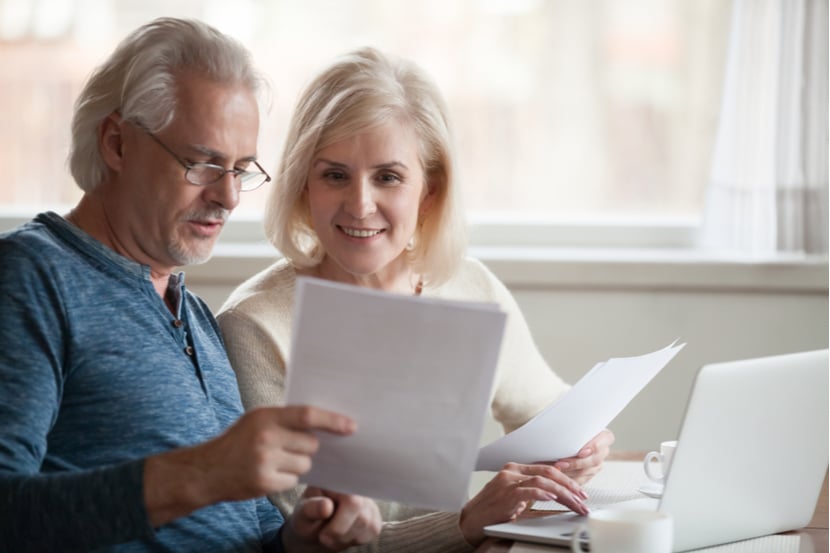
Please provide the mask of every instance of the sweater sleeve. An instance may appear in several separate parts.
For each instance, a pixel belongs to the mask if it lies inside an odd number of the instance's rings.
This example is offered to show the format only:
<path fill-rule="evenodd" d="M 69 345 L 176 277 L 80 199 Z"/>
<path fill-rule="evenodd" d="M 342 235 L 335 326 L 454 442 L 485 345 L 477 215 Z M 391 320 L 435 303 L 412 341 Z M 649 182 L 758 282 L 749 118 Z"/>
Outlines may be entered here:
<path fill-rule="evenodd" d="M 153 535 L 143 503 L 143 460 L 91 470 L 78 470 L 55 473 L 41 473 L 41 467 L 46 455 L 48 433 L 58 415 L 65 377 L 63 364 L 65 323 L 60 295 L 50 284 L 56 279 L 37 260 L 38 254 L 4 239 L 0 244 L 0 297 L 4 298 L 0 318 L 0 465 L 0 542 L 14 551 L 63 551 L 84 550 Z"/>
<path fill-rule="evenodd" d="M 497 302 L 508 316 L 500 354 L 492 406 L 493 417 L 501 424 L 507 433 L 523 425 L 569 389 L 569 385 L 551 369 L 539 351 L 526 320 L 512 294 L 498 278 L 478 261 L 471 260 L 471 277 L 465 280 L 468 287 L 479 291 L 482 296 L 479 300 Z"/>
<path fill-rule="evenodd" d="M 440 512 L 432 512 L 403 520 L 384 522 L 379 538 L 375 542 L 362 546 L 348 549 L 348 553 L 419 553 L 425 551 L 440 553 L 466 553 L 475 550 L 464 538 L 460 530 L 458 513 Z"/>
<path fill-rule="evenodd" d="M 278 509 L 265 498 L 260 498 L 256 500 L 257 513 L 260 523 L 260 529 L 265 552 L 271 553 L 284 553 L 281 534 L 284 523 L 284 519 Z"/>
<path fill-rule="evenodd" d="M 228 356 L 236 376 L 243 405 L 246 410 L 265 406 L 284 405 L 286 362 L 278 339 L 274 337 L 274 328 L 266 329 L 255 320 L 239 309 L 232 309 L 222 312 L 217 316 Z M 281 314 L 273 314 L 277 319 Z"/>
<path fill-rule="evenodd" d="M 153 536 L 154 532 L 149 523 L 143 505 L 142 479 L 143 461 L 136 461 L 117 466 L 83 472 L 28 475 L 3 471 L 0 476 L 0 542 L 14 551 L 46 552 L 59 551 L 85 551 L 99 547 Z"/>

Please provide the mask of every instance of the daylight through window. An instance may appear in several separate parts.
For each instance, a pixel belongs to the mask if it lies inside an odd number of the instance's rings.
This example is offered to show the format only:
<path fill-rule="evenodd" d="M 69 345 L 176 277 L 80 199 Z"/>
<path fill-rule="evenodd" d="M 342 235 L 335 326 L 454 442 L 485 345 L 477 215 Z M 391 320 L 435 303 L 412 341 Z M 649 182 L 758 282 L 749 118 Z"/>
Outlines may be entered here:
<path fill-rule="evenodd" d="M 32 208 L 74 203 L 80 194 L 68 175 L 66 161 L 72 103 L 86 77 L 120 38 L 137 26 L 159 15 L 198 17 L 237 37 L 249 47 L 274 86 L 273 103 L 261 129 L 260 159 L 268 170 L 275 168 L 288 119 L 298 93 L 315 72 L 339 54 L 367 44 L 414 60 L 433 76 L 449 102 L 467 210 L 518 218 L 698 217 L 708 178 L 723 76 L 730 4 L 719 0 L 602 0 L 590 3 L 567 0 L 459 0 L 411 2 L 380 0 L 327 1 L 251 0 L 224 1 L 96 0 L 0 0 L 0 164 L 4 169 L 4 186 L 0 188 L 0 207 Z M 239 210 L 258 214 L 265 189 L 246 195 Z"/>

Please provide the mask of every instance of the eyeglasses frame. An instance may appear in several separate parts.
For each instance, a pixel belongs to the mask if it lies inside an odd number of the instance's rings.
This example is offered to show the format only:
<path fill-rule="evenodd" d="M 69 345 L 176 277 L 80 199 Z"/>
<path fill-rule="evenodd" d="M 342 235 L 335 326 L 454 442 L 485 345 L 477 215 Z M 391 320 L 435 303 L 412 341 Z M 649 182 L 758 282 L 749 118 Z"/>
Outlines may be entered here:
<path fill-rule="evenodd" d="M 196 186 L 209 186 L 221 180 L 226 174 L 230 173 L 236 178 L 245 173 L 254 173 L 246 169 L 228 169 L 216 164 L 203 162 L 189 163 L 184 160 L 154 134 L 141 124 L 134 123 L 135 126 L 143 131 L 177 161 L 185 170 L 185 178 L 187 182 Z M 220 172 L 218 177 L 214 180 L 207 183 L 195 182 L 188 177 L 191 170 L 202 167 L 214 169 Z M 256 190 L 266 183 L 272 181 L 271 177 L 255 159 L 251 160 L 265 178 L 262 182 L 251 188 L 245 188 L 241 178 L 240 179 L 240 190 L 245 192 Z"/>

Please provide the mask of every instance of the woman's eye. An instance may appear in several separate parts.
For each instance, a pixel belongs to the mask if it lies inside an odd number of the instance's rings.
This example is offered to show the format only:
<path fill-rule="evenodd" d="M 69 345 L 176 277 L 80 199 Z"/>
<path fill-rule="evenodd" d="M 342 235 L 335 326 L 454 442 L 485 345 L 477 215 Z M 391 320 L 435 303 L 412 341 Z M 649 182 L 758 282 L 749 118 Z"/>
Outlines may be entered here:
<path fill-rule="evenodd" d="M 345 180 L 347 175 L 341 171 L 328 171 L 323 174 L 324 179 L 335 182 Z"/>
<path fill-rule="evenodd" d="M 387 185 L 400 183 L 401 181 L 400 177 L 396 174 L 392 173 L 386 173 L 379 175 L 378 179 L 382 183 Z"/>

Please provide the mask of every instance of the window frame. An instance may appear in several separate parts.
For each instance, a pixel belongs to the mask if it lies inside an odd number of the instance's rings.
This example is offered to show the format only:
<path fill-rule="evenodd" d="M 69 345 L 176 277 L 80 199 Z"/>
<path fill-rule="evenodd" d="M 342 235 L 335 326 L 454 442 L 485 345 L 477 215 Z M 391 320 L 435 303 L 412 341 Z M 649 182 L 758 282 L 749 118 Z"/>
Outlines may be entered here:
<path fill-rule="evenodd" d="M 603 292 L 650 291 L 654 292 L 679 291 L 741 292 L 750 294 L 799 292 L 803 293 L 828 292 L 828 260 L 827 256 L 780 254 L 763 258 L 740 257 L 707 252 L 696 245 L 700 220 L 673 218 L 660 220 L 568 221 L 517 220 L 504 216 L 473 214 L 468 217 L 469 237 L 468 254 L 481 260 L 511 289 L 592 290 Z M 264 237 L 261 218 L 252 214 L 239 213 L 231 216 L 216 246 L 213 257 L 206 264 L 185 267 L 189 282 L 202 285 L 235 286 L 273 263 L 280 255 Z M 0 232 L 16 227 L 30 220 L 36 213 L 50 209 L 59 213 L 68 212 L 69 206 L 52 206 L 42 209 L 0 208 Z"/>

